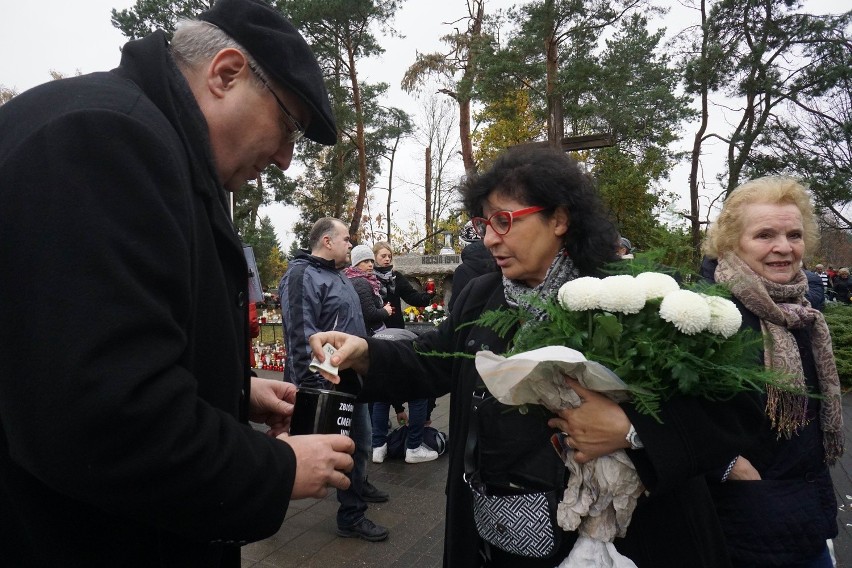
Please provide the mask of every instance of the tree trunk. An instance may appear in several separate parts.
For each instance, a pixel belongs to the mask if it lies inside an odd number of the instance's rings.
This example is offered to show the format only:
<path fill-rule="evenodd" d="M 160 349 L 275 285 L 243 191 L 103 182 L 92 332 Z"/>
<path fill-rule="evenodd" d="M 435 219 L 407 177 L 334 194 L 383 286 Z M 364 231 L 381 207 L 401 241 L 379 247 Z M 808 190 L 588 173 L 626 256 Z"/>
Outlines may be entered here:
<path fill-rule="evenodd" d="M 700 95 L 701 101 L 701 124 L 695 135 L 691 156 L 691 167 L 689 179 L 691 240 L 693 252 L 693 259 L 696 267 L 700 258 L 700 246 L 702 238 L 700 221 L 698 172 L 700 164 L 701 149 L 704 135 L 707 129 L 709 116 L 708 100 L 709 90 L 706 74 L 704 70 L 703 75 Z M 703 34 L 701 52 L 702 65 L 707 65 L 708 47 L 708 40 L 706 28 L 706 0 L 701 1 L 701 17 Z"/>
<path fill-rule="evenodd" d="M 332 182 L 334 186 L 333 199 L 333 211 L 332 216 L 338 219 L 343 219 L 344 213 L 344 207 L 346 200 L 346 194 L 345 181 L 343 175 L 339 175 L 334 178 Z M 340 172 L 344 171 L 345 165 L 345 153 L 341 145 L 337 144 L 334 149 L 334 158 L 336 165 L 335 171 Z"/>
<path fill-rule="evenodd" d="M 742 120 L 740 122 L 730 140 L 728 155 L 729 172 L 726 195 L 730 194 L 740 183 L 740 176 L 753 147 L 758 138 L 765 128 L 768 119 L 774 106 L 771 93 L 767 91 L 763 95 L 762 103 L 758 104 L 758 93 L 754 92 L 747 95 L 747 101 Z M 764 73 L 759 73 L 758 81 L 763 78 Z"/>
<path fill-rule="evenodd" d="M 425 177 L 424 181 L 425 193 L 425 231 L 428 236 L 432 233 L 432 170 L 431 145 L 426 147 L 425 154 Z"/>
<path fill-rule="evenodd" d="M 477 166 L 474 160 L 472 143 L 471 138 L 471 107 L 469 98 L 459 102 L 459 126 L 461 151 L 465 173 L 469 175 L 477 172 Z"/>
<path fill-rule="evenodd" d="M 462 78 L 461 85 L 467 85 L 464 92 L 459 88 L 459 127 L 461 152 L 466 176 L 477 172 L 477 165 L 474 159 L 471 137 L 471 99 L 469 86 L 473 84 L 476 66 L 476 52 L 469 46 L 475 46 L 478 42 L 481 35 L 482 23 L 484 15 L 484 2 L 478 1 L 473 4 L 477 6 L 475 15 L 471 14 L 473 21 L 469 31 L 468 57 Z"/>
<path fill-rule="evenodd" d="M 387 189 L 388 194 L 386 206 L 386 220 L 387 226 L 386 239 L 388 243 L 392 244 L 391 211 L 393 184 L 393 175 L 395 159 L 395 154 L 398 148 L 401 135 L 398 134 L 394 143 L 389 160 L 388 186 Z M 401 125 L 401 119 L 397 117 L 397 126 Z"/>
<path fill-rule="evenodd" d="M 350 225 L 350 235 L 354 238 L 358 237 L 363 210 L 367 192 L 367 164 L 363 112 L 360 88 L 357 76 L 354 49 L 351 45 L 347 45 L 347 50 L 349 65 L 349 76 L 352 88 L 352 93 L 356 122 L 356 139 L 355 144 L 358 152 L 359 188 Z"/>
<path fill-rule="evenodd" d="M 546 37 L 544 46 L 546 65 L 546 97 L 548 114 L 547 125 L 549 143 L 552 147 L 561 149 L 561 143 L 564 136 L 564 125 L 562 99 L 556 88 L 558 77 L 558 42 L 555 36 L 556 32 L 553 0 L 546 0 L 545 4 L 546 10 L 550 17 L 550 29 Z"/>

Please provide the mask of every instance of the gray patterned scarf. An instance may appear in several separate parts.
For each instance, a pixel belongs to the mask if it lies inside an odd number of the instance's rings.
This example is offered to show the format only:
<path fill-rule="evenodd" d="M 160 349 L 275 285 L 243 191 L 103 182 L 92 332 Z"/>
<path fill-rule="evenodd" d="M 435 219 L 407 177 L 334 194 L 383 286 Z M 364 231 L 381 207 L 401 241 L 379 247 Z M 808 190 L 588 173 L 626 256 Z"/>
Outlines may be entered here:
<path fill-rule="evenodd" d="M 764 340 L 765 365 L 788 376 L 793 386 L 804 388 L 805 380 L 799 349 L 790 329 L 806 328 L 810 330 L 813 355 L 818 375 L 819 390 L 823 397 L 820 414 L 825 459 L 828 464 L 834 464 L 843 453 L 844 439 L 842 428 L 842 412 L 839 379 L 834 359 L 831 338 L 823 314 L 810 306 L 804 295 L 808 287 L 807 278 L 801 270 L 789 284 L 778 284 L 760 277 L 736 254 L 726 253 L 719 261 L 715 274 L 716 282 L 727 282 L 734 296 L 760 319 Z M 806 412 L 809 397 L 790 393 L 770 386 L 767 390 L 767 413 L 775 427 L 789 438 L 795 431 L 807 423 Z"/>
<path fill-rule="evenodd" d="M 579 277 L 579 273 L 570 258 L 566 249 L 562 248 L 556 255 L 543 280 L 537 287 L 531 288 L 521 281 L 511 280 L 504 276 L 503 279 L 504 293 L 508 304 L 513 307 L 519 306 L 533 314 L 537 320 L 545 317 L 546 313 L 542 308 L 530 304 L 527 298 L 531 295 L 542 300 L 546 300 L 555 296 L 563 283 Z"/>
<path fill-rule="evenodd" d="M 383 299 L 387 299 L 388 295 L 395 293 L 395 276 L 393 272 L 393 264 L 385 267 L 374 267 L 374 274 L 379 282 L 380 284 L 380 294 Z"/>

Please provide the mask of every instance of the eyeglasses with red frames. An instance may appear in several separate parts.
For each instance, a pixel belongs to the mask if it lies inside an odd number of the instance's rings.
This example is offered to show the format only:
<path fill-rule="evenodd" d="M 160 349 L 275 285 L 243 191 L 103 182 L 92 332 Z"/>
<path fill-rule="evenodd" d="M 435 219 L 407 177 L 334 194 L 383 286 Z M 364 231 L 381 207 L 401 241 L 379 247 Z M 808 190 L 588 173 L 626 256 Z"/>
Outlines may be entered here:
<path fill-rule="evenodd" d="M 482 239 L 485 236 L 488 225 L 493 229 L 495 233 L 501 236 L 505 235 L 511 230 L 512 224 L 514 219 L 538 212 L 546 208 L 542 206 L 535 206 L 513 211 L 498 211 L 494 213 L 487 219 L 480 217 L 472 217 L 471 222 L 476 232 Z"/>

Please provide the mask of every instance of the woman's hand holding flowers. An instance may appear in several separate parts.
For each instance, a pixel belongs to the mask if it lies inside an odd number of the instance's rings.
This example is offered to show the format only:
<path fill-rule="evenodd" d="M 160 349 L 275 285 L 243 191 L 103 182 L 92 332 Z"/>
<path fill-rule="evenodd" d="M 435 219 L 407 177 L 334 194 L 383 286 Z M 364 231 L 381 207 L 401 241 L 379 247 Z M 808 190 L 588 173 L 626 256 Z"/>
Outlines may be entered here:
<path fill-rule="evenodd" d="M 548 425 L 567 433 L 570 446 L 574 449 L 574 458 L 576 462 L 582 464 L 601 456 L 608 455 L 629 446 L 625 438 L 630 426 L 630 421 L 619 405 L 604 395 L 582 387 L 576 379 L 566 377 L 566 382 L 584 402 L 577 408 L 566 408 L 558 411 L 558 418 L 553 418 L 548 421 Z"/>

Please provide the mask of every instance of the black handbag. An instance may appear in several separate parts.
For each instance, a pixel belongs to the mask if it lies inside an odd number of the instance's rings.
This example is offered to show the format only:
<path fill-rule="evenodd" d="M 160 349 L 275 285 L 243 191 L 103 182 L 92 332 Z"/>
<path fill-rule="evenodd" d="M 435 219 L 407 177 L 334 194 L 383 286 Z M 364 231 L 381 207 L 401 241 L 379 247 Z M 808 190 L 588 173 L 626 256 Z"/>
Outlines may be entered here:
<path fill-rule="evenodd" d="M 548 441 L 541 433 L 549 435 L 548 428 L 537 426 L 546 423 L 546 417 L 524 416 L 515 408 L 502 405 L 484 391 L 474 395 L 472 413 L 465 450 L 465 478 L 472 494 L 474 522 L 481 538 L 492 546 L 521 557 L 546 558 L 555 555 L 562 545 L 565 534 L 556 521 L 557 506 L 564 492 L 565 470 Z M 503 437 L 512 437 L 517 442 L 524 442 L 526 450 L 533 446 L 534 455 L 513 456 L 511 451 L 519 446 L 508 439 L 505 444 L 499 444 Z M 480 435 L 480 420 L 485 420 L 489 427 L 492 448 L 483 450 Z M 530 439 L 525 439 L 525 430 L 519 424 L 535 424 L 536 434 Z M 508 456 L 498 455 L 501 447 L 508 448 Z M 489 463 L 498 471 L 487 472 Z M 501 429 L 496 422 L 509 422 Z M 502 420 L 494 420 L 493 416 L 500 416 Z M 541 447 L 536 442 L 540 437 Z"/>

